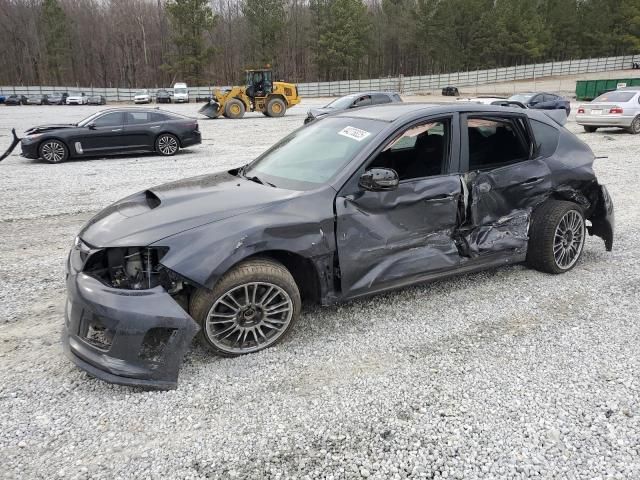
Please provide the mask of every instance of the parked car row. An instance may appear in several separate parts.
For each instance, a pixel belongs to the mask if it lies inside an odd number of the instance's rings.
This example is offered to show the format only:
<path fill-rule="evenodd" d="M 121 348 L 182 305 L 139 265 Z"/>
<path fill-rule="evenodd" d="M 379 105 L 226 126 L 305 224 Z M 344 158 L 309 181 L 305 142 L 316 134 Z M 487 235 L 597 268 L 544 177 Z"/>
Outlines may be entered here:
<path fill-rule="evenodd" d="M 70 93 L 64 92 L 65 93 L 43 94 L 36 94 L 28 95 L 15 94 L 9 95 L 5 98 L 3 103 L 10 106 L 21 105 L 106 105 L 106 98 L 101 95 L 94 95 L 88 96 L 83 93 L 78 93 L 74 92 Z"/>

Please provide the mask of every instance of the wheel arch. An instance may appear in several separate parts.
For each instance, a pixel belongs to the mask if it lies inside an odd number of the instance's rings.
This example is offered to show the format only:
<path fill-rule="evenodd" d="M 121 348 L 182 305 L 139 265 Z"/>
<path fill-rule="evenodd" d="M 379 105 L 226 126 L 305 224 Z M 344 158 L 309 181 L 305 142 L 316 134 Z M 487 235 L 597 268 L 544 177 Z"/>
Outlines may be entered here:
<path fill-rule="evenodd" d="M 64 144 L 64 145 L 67 149 L 69 157 L 70 158 L 75 157 L 75 155 L 72 149 L 70 148 L 69 141 L 58 136 L 50 136 L 44 139 L 43 139 L 38 143 L 37 150 L 39 158 L 41 158 L 40 156 L 40 152 L 42 145 L 48 141 L 55 140 L 59 141 Z"/>

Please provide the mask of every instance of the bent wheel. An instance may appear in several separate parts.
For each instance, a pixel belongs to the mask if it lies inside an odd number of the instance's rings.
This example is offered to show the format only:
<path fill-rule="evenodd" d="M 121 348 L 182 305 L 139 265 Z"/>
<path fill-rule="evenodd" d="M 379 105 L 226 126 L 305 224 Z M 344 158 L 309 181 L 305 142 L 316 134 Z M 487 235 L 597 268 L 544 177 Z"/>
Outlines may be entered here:
<path fill-rule="evenodd" d="M 168 134 L 162 134 L 157 138 L 155 148 L 157 153 L 164 156 L 171 156 L 176 154 L 179 149 L 179 144 L 178 140 L 174 135 Z"/>
<path fill-rule="evenodd" d="M 271 346 L 282 340 L 300 316 L 301 302 L 299 290 L 291 274 L 282 264 L 266 259 L 257 259 L 242 263 L 224 275 L 212 291 L 200 289 L 192 297 L 190 304 L 190 314 L 202 326 L 199 335 L 200 341 L 214 353 L 223 356 L 234 356 L 256 352 Z"/>
<path fill-rule="evenodd" d="M 49 140 L 44 142 L 43 142 L 39 149 L 40 156 L 46 161 L 50 163 L 60 163 L 65 161 L 68 159 L 69 153 L 67 148 L 65 144 L 58 140 Z"/>
<path fill-rule="evenodd" d="M 531 267 L 544 272 L 557 274 L 566 272 L 574 267 L 582 253 L 585 240 L 585 220 L 581 207 L 571 202 L 550 200 L 546 202 L 535 210 L 532 215 L 529 233 L 529 244 L 527 254 L 527 262 Z"/>

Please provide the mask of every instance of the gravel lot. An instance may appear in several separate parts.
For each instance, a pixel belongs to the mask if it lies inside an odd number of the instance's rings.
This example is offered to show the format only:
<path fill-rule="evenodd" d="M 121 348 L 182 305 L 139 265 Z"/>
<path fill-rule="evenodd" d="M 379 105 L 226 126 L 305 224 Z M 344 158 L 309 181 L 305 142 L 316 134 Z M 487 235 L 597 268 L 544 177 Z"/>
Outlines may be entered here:
<path fill-rule="evenodd" d="M 253 113 L 241 121 L 200 119 L 204 143 L 169 159 L 151 155 L 72 162 L 54 166 L 13 155 L 1 163 L 0 224 L 0 475 L 4 478 L 249 478 L 503 478 L 640 479 L 640 265 L 637 242 L 640 237 L 640 196 L 638 192 L 640 137 L 614 131 L 580 135 L 601 158 L 595 165 L 600 180 L 608 186 L 616 206 L 616 236 L 613 253 L 606 253 L 601 239 L 588 238 L 582 261 L 566 275 L 550 276 L 516 266 L 473 274 L 330 308 L 308 310 L 284 343 L 267 351 L 235 359 L 210 358 L 196 345 L 188 354 L 176 392 L 149 392 L 111 385 L 90 378 L 64 358 L 59 343 L 64 307 L 63 267 L 67 250 L 83 222 L 110 202 L 151 185 L 241 164 L 302 123 L 306 107 L 323 102 L 315 100 L 296 107 L 280 120 Z M 24 129 L 35 124 L 77 121 L 99 107 L 0 107 L 0 151 L 7 147 L 9 127 Z M 195 114 L 196 105 L 169 106 L 176 111 Z M 582 131 L 572 121 L 567 128 Z"/>

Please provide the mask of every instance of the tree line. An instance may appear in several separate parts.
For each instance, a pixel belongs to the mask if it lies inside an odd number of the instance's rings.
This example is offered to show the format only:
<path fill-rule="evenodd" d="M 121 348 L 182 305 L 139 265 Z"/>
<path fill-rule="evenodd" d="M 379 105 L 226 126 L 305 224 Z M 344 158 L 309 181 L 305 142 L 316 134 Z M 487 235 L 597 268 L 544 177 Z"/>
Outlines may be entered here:
<path fill-rule="evenodd" d="M 186 81 L 191 85 L 228 85 L 243 81 L 243 69 L 272 65 L 277 77 L 295 82 L 335 80 L 438 73 L 489 68 L 544 61 L 640 53 L 640 0 L 0 0 L 0 85 L 70 85 L 131 88 L 168 86 L 177 81 Z"/>

